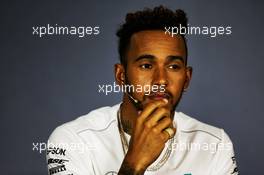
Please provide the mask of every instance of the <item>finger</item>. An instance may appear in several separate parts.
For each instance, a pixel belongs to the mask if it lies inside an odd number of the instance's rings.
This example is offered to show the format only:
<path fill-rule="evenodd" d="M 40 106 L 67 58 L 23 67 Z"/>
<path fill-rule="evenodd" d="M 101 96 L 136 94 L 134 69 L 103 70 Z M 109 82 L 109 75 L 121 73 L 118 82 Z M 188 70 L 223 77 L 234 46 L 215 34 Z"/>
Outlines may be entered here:
<path fill-rule="evenodd" d="M 165 105 L 169 102 L 168 101 L 167 99 L 163 99 L 163 100 L 156 101 L 147 105 L 143 111 L 141 113 L 138 118 L 138 121 L 142 122 L 141 123 L 145 121 L 148 116 L 157 108 Z"/>
<path fill-rule="evenodd" d="M 170 111 L 168 109 L 164 108 L 159 108 L 157 109 L 150 115 L 145 123 L 146 124 L 150 126 L 151 127 L 156 126 L 154 125 L 158 124 L 159 120 L 161 120 L 163 118 L 167 118 L 171 119 L 169 118 L 170 116 Z"/>
<path fill-rule="evenodd" d="M 169 127 L 172 126 L 172 119 L 169 117 L 165 117 L 163 118 L 158 122 L 156 126 L 155 125 L 156 130 L 160 132 Z"/>

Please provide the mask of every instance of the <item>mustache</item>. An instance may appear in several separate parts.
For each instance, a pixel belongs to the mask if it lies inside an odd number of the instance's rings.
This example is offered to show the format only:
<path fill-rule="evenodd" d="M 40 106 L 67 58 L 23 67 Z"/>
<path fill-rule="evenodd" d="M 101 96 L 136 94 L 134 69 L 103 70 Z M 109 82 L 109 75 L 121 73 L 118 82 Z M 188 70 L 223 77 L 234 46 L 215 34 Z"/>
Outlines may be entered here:
<path fill-rule="evenodd" d="M 151 91 L 149 94 L 145 94 L 144 97 L 153 97 L 158 96 L 162 97 L 167 98 L 167 99 L 172 98 L 172 93 L 171 93 L 167 90 L 163 91 L 154 91 L 156 92 Z"/>

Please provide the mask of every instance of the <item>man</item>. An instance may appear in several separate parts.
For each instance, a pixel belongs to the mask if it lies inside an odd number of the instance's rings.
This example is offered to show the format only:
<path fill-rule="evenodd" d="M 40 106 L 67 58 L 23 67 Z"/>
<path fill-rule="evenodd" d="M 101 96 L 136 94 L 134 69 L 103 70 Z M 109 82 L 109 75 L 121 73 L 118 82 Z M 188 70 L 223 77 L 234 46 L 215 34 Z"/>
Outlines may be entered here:
<path fill-rule="evenodd" d="M 232 144 L 228 136 L 223 130 L 200 122 L 180 112 L 175 112 L 176 107 L 180 100 L 184 91 L 188 88 L 192 73 L 192 68 L 187 65 L 187 47 L 184 35 L 167 35 L 164 27 L 172 27 L 187 26 L 187 19 L 185 13 L 181 10 L 172 11 L 161 6 L 153 9 L 148 9 L 128 14 L 125 23 L 118 29 L 120 64 L 115 64 L 115 74 L 116 82 L 125 89 L 123 97 L 123 102 L 112 107 L 104 107 L 93 111 L 88 114 L 57 128 L 49 138 L 49 147 L 47 151 L 49 174 L 74 175 L 108 175 L 112 174 L 127 175 L 155 174 L 192 175 L 217 175 L 238 174 Z M 132 88 L 137 86 L 144 87 L 153 87 L 149 90 L 138 91 Z"/>

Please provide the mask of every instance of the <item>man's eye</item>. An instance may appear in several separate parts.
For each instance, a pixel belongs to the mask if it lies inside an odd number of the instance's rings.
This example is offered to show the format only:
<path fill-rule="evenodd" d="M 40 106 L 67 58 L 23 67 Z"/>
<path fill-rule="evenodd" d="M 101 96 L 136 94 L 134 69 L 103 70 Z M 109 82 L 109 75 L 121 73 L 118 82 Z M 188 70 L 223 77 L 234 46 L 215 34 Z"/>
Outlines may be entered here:
<path fill-rule="evenodd" d="M 144 64 L 140 65 L 141 68 L 146 69 L 151 69 L 152 67 L 152 65 L 150 64 Z"/>
<path fill-rule="evenodd" d="M 181 67 L 179 65 L 175 64 L 174 65 L 170 65 L 169 68 L 172 69 L 179 69 Z"/>

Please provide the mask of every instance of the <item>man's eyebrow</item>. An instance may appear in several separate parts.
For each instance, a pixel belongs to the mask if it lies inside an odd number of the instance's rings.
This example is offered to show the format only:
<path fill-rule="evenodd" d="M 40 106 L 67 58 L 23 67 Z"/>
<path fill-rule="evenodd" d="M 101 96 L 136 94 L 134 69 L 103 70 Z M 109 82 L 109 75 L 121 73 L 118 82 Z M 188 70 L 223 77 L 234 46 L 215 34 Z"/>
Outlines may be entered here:
<path fill-rule="evenodd" d="M 141 55 L 135 59 L 135 63 L 136 62 L 143 59 L 147 59 L 152 60 L 156 58 L 155 56 L 148 54 L 143 54 L 145 55 Z"/>
<path fill-rule="evenodd" d="M 166 58 L 170 61 L 172 61 L 179 60 L 183 62 L 184 63 L 185 63 L 184 58 L 180 56 L 177 56 L 171 55 Z"/>
<path fill-rule="evenodd" d="M 143 54 L 145 55 L 141 55 L 135 59 L 135 62 L 139 61 L 143 59 L 153 60 L 157 58 L 153 55 L 147 54 Z M 185 62 L 183 57 L 174 55 L 170 55 L 165 58 L 169 61 L 181 60 L 179 61 L 182 61 L 183 63 Z"/>

